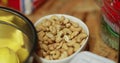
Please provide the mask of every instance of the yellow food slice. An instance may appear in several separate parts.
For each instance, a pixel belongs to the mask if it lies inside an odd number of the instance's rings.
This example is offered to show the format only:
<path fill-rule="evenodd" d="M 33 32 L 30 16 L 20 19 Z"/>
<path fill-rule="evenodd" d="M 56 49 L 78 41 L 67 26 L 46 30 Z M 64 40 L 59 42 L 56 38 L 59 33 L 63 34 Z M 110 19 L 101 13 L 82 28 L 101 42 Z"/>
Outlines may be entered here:
<path fill-rule="evenodd" d="M 18 56 L 21 63 L 25 61 L 27 58 L 29 54 L 28 50 L 24 48 L 20 48 L 16 53 Z"/>
<path fill-rule="evenodd" d="M 0 47 L 7 47 L 11 49 L 16 52 L 24 43 L 23 36 L 22 32 L 18 30 L 17 29 L 7 25 L 0 24 Z"/>
<path fill-rule="evenodd" d="M 6 48 L 0 48 L 0 63 L 19 63 L 19 60 L 17 56 L 14 51 L 10 50 L 11 49 L 4 47 Z"/>

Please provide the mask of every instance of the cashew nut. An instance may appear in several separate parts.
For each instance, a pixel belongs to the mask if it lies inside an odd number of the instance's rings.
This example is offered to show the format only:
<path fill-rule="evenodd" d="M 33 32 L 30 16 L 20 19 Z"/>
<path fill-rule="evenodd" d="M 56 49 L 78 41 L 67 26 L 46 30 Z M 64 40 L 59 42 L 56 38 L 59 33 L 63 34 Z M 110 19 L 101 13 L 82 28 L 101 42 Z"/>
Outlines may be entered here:
<path fill-rule="evenodd" d="M 71 34 L 73 32 L 69 29 L 65 28 L 62 30 L 64 35 L 67 34 Z"/>
<path fill-rule="evenodd" d="M 43 22 L 45 22 L 41 24 L 44 26 L 50 26 L 51 24 L 51 23 L 48 19 L 44 19 Z"/>
<path fill-rule="evenodd" d="M 69 42 L 70 41 L 68 36 L 66 35 L 64 35 L 63 39 L 67 42 Z"/>
<path fill-rule="evenodd" d="M 51 39 L 47 39 L 47 40 L 49 43 L 50 44 L 54 43 Z"/>
<path fill-rule="evenodd" d="M 51 16 L 51 19 L 55 21 L 58 21 L 60 19 L 56 16 Z"/>
<path fill-rule="evenodd" d="M 71 41 L 66 44 L 69 46 L 73 46 L 74 44 L 75 42 L 76 44 L 76 40 L 72 39 L 73 40 L 69 40 Z"/>
<path fill-rule="evenodd" d="M 44 38 L 42 37 L 46 34 L 42 31 L 41 31 L 39 32 L 38 33 L 38 39 L 42 41 L 44 40 L 40 38 Z"/>
<path fill-rule="evenodd" d="M 67 18 L 62 22 L 65 24 L 67 24 L 69 21 L 69 19 Z"/>
<path fill-rule="evenodd" d="M 75 37 L 79 32 L 78 31 L 74 31 L 70 36 L 71 39 Z"/>
<path fill-rule="evenodd" d="M 55 25 L 56 30 L 58 33 L 61 29 L 61 26 L 57 24 L 58 25 Z"/>
<path fill-rule="evenodd" d="M 69 23 L 67 23 L 66 26 L 68 28 L 72 25 Z"/>
<path fill-rule="evenodd" d="M 77 31 L 81 32 L 82 28 L 80 27 L 76 28 L 72 26 L 69 28 L 71 31 Z"/>
<path fill-rule="evenodd" d="M 51 24 L 52 22 L 51 26 L 56 24 L 54 20 L 50 19 Z"/>
<path fill-rule="evenodd" d="M 81 42 L 81 41 L 88 36 L 86 35 L 88 34 L 82 33 L 80 34 L 79 34 L 76 40 L 77 42 Z"/>
<path fill-rule="evenodd" d="M 55 48 L 57 49 L 61 48 L 64 42 L 65 41 L 61 41 L 58 47 Z"/>
<path fill-rule="evenodd" d="M 42 38 L 40 39 L 43 39 L 45 41 L 47 41 L 49 39 L 46 35 Z"/>
<path fill-rule="evenodd" d="M 48 50 L 48 48 L 46 44 L 41 44 L 41 48 L 46 51 Z"/>
<path fill-rule="evenodd" d="M 55 40 L 57 43 L 63 40 L 62 39 L 61 37 L 56 37 L 56 40 Z"/>
<path fill-rule="evenodd" d="M 83 39 L 87 37 L 87 34 L 83 33 L 81 33 L 81 39 Z"/>
<path fill-rule="evenodd" d="M 61 54 L 65 51 L 67 51 L 65 49 L 61 48 L 59 49 L 58 49 L 61 53 Z"/>
<path fill-rule="evenodd" d="M 42 25 L 41 24 L 36 27 L 36 28 L 38 32 L 41 31 L 46 31 L 46 28 Z"/>
<path fill-rule="evenodd" d="M 74 43 L 73 45 L 74 49 L 74 53 L 75 52 L 80 48 L 80 44 L 78 43 Z"/>
<path fill-rule="evenodd" d="M 51 44 L 49 45 L 48 46 L 49 50 L 54 50 L 54 46 Z"/>
<path fill-rule="evenodd" d="M 56 28 L 54 26 L 50 26 L 49 28 L 51 33 L 54 34 L 58 33 L 57 32 Z"/>
<path fill-rule="evenodd" d="M 50 54 L 53 58 L 54 59 L 55 59 L 59 58 L 60 54 L 60 52 L 56 50 L 55 51 L 51 51 Z"/>
<path fill-rule="evenodd" d="M 66 51 L 64 51 L 59 58 L 60 59 L 66 58 L 68 55 Z"/>
<path fill-rule="evenodd" d="M 74 26 L 72 27 L 77 27 L 75 28 L 79 27 L 79 24 L 75 22 L 70 21 L 72 22 L 70 23 Z"/>
<path fill-rule="evenodd" d="M 55 48 L 59 46 L 61 44 L 57 43 L 54 43 L 53 46 Z"/>
<path fill-rule="evenodd" d="M 63 31 L 57 32 L 57 35 L 55 36 L 60 37 L 63 35 Z"/>
<path fill-rule="evenodd" d="M 74 52 L 74 48 L 72 47 L 68 47 L 67 52 L 69 56 L 73 54 Z"/>
<path fill-rule="evenodd" d="M 47 35 L 46 36 L 50 38 L 51 40 L 55 40 L 55 38 L 53 34 L 49 32 L 45 34 Z"/>
<path fill-rule="evenodd" d="M 57 32 L 56 38 L 57 39 L 54 41 L 59 42 L 63 39 L 61 37 L 63 33 L 61 30 L 58 34 Z"/>
<path fill-rule="evenodd" d="M 63 43 L 62 48 L 66 50 L 68 49 L 68 47 L 66 43 Z"/>

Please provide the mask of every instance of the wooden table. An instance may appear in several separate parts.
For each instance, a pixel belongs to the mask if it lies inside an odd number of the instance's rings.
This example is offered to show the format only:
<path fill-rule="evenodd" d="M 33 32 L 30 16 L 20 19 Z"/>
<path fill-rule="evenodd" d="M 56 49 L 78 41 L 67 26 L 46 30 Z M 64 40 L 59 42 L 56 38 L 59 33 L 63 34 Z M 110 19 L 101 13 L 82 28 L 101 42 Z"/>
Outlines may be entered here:
<path fill-rule="evenodd" d="M 88 42 L 88 49 L 89 47 L 88 51 L 89 51 L 102 56 L 113 60 L 116 61 L 117 61 L 118 57 L 118 52 L 105 44 L 101 38 L 100 33 L 101 29 L 100 31 L 100 14 L 101 16 L 100 8 L 96 5 L 94 0 L 73 0 L 75 1 L 71 0 L 48 0 L 46 3 L 33 12 L 33 14 L 32 14 L 28 16 L 27 16 L 33 23 L 41 17 L 49 14 L 58 14 L 60 13 L 72 15 L 79 18 L 84 21 L 87 25 L 89 29 L 90 33 L 90 36 Z"/>

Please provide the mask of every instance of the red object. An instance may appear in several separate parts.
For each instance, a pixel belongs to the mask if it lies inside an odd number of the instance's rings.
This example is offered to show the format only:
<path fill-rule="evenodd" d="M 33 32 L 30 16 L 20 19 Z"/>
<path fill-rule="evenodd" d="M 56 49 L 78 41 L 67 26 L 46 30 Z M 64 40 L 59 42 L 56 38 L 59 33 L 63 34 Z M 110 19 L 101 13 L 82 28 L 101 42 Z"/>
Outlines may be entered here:
<path fill-rule="evenodd" d="M 108 20 L 109 18 L 111 22 L 118 24 L 119 27 L 120 25 L 120 24 L 117 23 L 120 21 L 120 11 L 118 10 L 117 9 L 120 9 L 120 7 L 116 6 L 112 3 L 114 5 L 111 5 L 111 3 L 107 1 L 103 1 L 104 3 L 104 7 L 103 5 L 102 9 L 104 13 L 108 18 Z M 116 9 L 114 9 L 115 7 Z M 119 5 L 120 5 L 120 4 L 119 3 Z"/>
<path fill-rule="evenodd" d="M 46 0 L 0 0 L 0 4 L 4 5 L 5 6 L 10 7 L 19 11 L 26 14 L 29 14 L 38 7 L 43 4 Z"/>
<path fill-rule="evenodd" d="M 19 11 L 21 11 L 20 4 L 21 6 L 20 1 L 21 0 L 8 0 L 8 2 L 7 6 L 8 6 L 15 9 Z"/>
<path fill-rule="evenodd" d="M 119 0 L 113 0 L 111 1 L 111 0 L 103 0 L 103 3 L 104 4 L 102 8 L 103 13 L 109 21 L 110 23 L 108 23 L 114 29 L 114 27 L 120 28 L 120 1 Z M 114 27 L 113 27 L 113 24 L 114 24 Z M 110 24 L 111 23 L 111 24 Z M 115 31 L 115 30 L 114 31 Z"/>
<path fill-rule="evenodd" d="M 113 5 L 114 9 L 118 10 L 120 14 L 120 1 L 113 3 Z"/>

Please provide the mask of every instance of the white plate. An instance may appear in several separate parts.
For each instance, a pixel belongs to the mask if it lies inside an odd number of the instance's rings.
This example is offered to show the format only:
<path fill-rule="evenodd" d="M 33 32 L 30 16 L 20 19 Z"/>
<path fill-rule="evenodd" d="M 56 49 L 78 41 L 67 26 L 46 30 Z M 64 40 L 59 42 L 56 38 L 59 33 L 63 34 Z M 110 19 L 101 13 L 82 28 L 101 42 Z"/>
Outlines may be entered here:
<path fill-rule="evenodd" d="M 97 55 L 90 52 L 89 52 L 86 51 L 82 52 L 76 55 L 76 57 L 69 63 L 116 63 L 113 61 L 108 59 Z"/>

